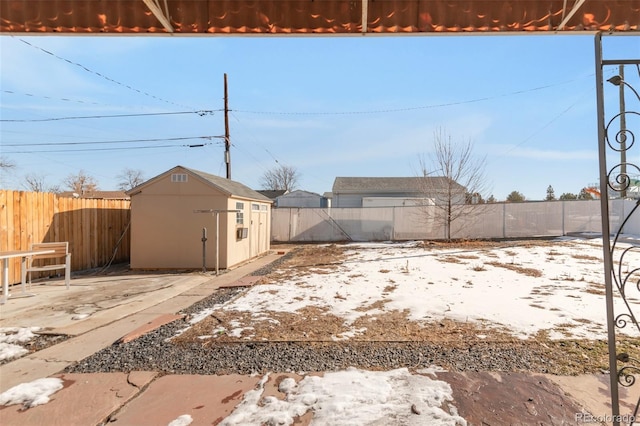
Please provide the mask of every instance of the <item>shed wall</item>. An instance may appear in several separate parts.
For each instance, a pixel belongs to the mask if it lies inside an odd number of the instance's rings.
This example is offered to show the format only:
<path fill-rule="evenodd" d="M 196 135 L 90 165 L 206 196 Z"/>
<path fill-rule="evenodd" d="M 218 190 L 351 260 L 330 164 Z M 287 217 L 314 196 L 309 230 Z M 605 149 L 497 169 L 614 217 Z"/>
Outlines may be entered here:
<path fill-rule="evenodd" d="M 229 198 L 227 204 L 227 209 L 232 210 L 237 209 L 238 203 L 242 203 L 242 224 L 237 223 L 237 213 L 232 213 L 228 214 L 226 243 L 228 248 L 227 255 L 226 267 L 231 267 L 244 262 L 249 259 L 265 254 L 270 248 L 271 230 L 270 203 L 237 198 Z M 246 228 L 246 238 L 238 238 L 238 229 Z"/>
<path fill-rule="evenodd" d="M 200 180 L 188 174 L 187 182 L 172 182 L 169 174 L 142 188 L 140 193 L 133 194 L 131 198 L 132 220 L 131 269 L 201 269 L 203 265 L 202 234 L 203 228 L 207 228 L 207 246 L 205 264 L 213 269 L 216 261 L 215 240 L 215 219 L 212 214 L 194 213 L 195 210 L 214 209 L 226 209 L 227 196 L 213 189 Z M 220 244 L 219 267 L 226 267 L 227 259 L 226 244 Z M 226 241 L 226 217 L 220 216 L 220 241 Z"/>

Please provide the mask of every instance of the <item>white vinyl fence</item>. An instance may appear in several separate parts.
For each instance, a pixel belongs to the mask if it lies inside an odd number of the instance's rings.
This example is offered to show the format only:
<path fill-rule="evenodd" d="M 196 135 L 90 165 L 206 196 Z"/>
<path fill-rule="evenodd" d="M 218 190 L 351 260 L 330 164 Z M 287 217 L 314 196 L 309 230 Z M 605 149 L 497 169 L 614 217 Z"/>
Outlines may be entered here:
<path fill-rule="evenodd" d="M 390 240 L 434 240 L 446 238 L 445 223 L 442 210 L 433 206 L 418 207 L 329 208 L 278 208 L 272 210 L 272 241 L 279 242 L 383 241 Z M 486 204 L 464 206 L 460 217 L 452 222 L 451 237 L 455 239 L 550 237 L 578 233 L 601 233 L 600 200 L 583 201 L 564 201 Z M 617 232 L 624 218 L 635 205 L 636 201 L 624 200 L 610 200 L 610 232 Z M 640 235 L 640 221 L 634 215 L 624 227 L 624 234 Z"/>

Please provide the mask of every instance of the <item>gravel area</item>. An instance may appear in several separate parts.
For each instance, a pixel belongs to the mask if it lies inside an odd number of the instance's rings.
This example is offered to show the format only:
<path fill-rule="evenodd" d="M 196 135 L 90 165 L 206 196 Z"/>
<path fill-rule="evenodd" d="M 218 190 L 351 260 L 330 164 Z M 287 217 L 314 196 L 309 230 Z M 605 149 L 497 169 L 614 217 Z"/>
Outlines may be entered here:
<path fill-rule="evenodd" d="M 383 370 L 403 367 L 420 368 L 435 365 L 454 371 L 524 371 L 544 373 L 556 373 L 561 366 L 548 359 L 542 346 L 529 343 L 463 342 L 456 345 L 418 342 L 281 342 L 201 343 L 175 344 L 169 339 L 188 326 L 188 315 L 185 319 L 177 320 L 128 343 L 116 343 L 68 367 L 65 371 L 71 373 L 153 371 L 174 374 L 245 374 L 275 372 L 333 371 L 353 367 Z M 220 290 L 211 296 L 182 311 L 187 314 L 193 314 L 209 307 L 224 303 L 247 288 L 240 287 Z"/>
<path fill-rule="evenodd" d="M 436 365 L 451 371 L 492 371 L 560 374 L 565 375 L 601 372 L 607 365 L 606 341 L 551 341 L 545 338 L 524 340 L 512 339 L 508 341 L 473 339 L 464 336 L 444 342 L 436 339 L 415 341 L 341 341 L 337 342 L 327 341 L 251 341 L 223 342 L 216 339 L 171 341 L 171 339 L 189 326 L 189 317 L 205 309 L 218 307 L 245 291 L 248 287 L 221 288 L 210 296 L 181 311 L 188 317 L 170 323 L 127 343 L 116 343 L 68 367 L 65 371 L 77 373 L 107 372 L 154 371 L 169 374 L 259 374 L 269 372 L 293 372 L 334 371 L 352 367 L 373 370 L 385 370 L 399 368 L 422 368 Z M 291 259 L 295 268 L 306 266 L 302 249 L 296 248 L 278 260 L 256 271 L 252 275 L 267 275 Z M 317 248 L 306 261 L 319 262 Z M 637 353 L 634 345 L 630 353 Z"/>

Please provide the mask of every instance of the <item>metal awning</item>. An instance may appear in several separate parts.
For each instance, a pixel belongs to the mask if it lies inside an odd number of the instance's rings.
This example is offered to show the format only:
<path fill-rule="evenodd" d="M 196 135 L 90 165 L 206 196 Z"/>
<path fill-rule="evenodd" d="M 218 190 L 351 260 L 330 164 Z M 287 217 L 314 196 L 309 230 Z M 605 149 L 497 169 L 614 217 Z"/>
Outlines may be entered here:
<path fill-rule="evenodd" d="M 570 32 L 592 32 L 629 33 L 638 32 L 640 27 L 640 0 L 359 0 L 1 0 L 0 5 L 0 33 L 50 33 L 95 35 L 106 34 L 239 35 L 370 34 L 513 33 Z"/>

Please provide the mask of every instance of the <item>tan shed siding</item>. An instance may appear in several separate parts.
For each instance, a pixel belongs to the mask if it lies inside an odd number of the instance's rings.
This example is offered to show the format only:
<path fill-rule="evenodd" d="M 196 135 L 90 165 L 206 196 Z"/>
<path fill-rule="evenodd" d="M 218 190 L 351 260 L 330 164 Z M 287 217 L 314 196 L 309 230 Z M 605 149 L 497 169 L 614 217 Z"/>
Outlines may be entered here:
<path fill-rule="evenodd" d="M 142 190 L 145 195 L 159 195 L 163 196 L 170 195 L 208 195 L 212 193 L 212 188 L 199 179 L 193 176 L 187 174 L 187 182 L 172 182 L 171 175 L 174 174 L 186 174 L 186 171 L 176 171 L 176 172 L 163 177 L 154 182 L 150 185 L 144 187 Z"/>
<path fill-rule="evenodd" d="M 253 235 L 238 239 L 236 229 L 241 228 L 250 229 L 252 202 L 269 207 L 270 203 L 266 200 L 256 201 L 249 194 L 261 199 L 261 195 L 239 183 L 183 167 L 178 166 L 141 185 L 132 191 L 132 244 L 131 265 L 132 269 L 201 269 L 203 265 L 202 230 L 207 227 L 206 256 L 206 268 L 212 271 L 217 266 L 221 269 L 228 269 L 259 255 L 268 249 L 270 241 L 260 242 L 261 246 L 252 251 L 251 239 Z M 237 224 L 237 214 L 228 210 L 236 210 L 237 202 L 242 203 L 243 224 Z M 265 229 L 255 234 L 269 236 L 268 223 L 264 223 Z M 216 214 L 217 210 L 219 229 L 216 233 Z M 194 212 L 198 210 L 214 210 L 211 212 Z M 218 245 L 220 253 L 215 253 Z"/>
<path fill-rule="evenodd" d="M 236 230 L 239 228 L 248 228 L 250 219 L 250 209 L 251 201 L 243 199 L 231 198 L 228 201 L 228 209 L 237 209 L 237 203 L 242 203 L 243 205 L 242 211 L 243 219 L 243 224 L 238 224 L 236 220 L 236 214 L 230 216 L 230 222 L 228 229 L 229 234 L 228 238 L 227 267 L 230 267 L 246 260 L 250 258 L 250 253 L 249 238 L 238 239 L 236 236 Z"/>
<path fill-rule="evenodd" d="M 236 223 L 236 215 L 234 214 L 229 216 L 229 224 L 227 230 L 229 234 L 227 239 L 228 247 L 227 256 L 225 260 L 225 267 L 230 268 L 248 260 L 264 254 L 270 249 L 270 214 L 271 204 L 262 201 L 234 198 L 230 198 L 228 202 L 228 209 L 236 209 L 236 203 L 243 203 L 243 213 L 244 223 L 241 225 Z M 247 238 L 237 239 L 237 228 L 248 228 Z M 260 206 L 257 215 L 253 208 L 254 204 Z"/>
<path fill-rule="evenodd" d="M 207 266 L 212 269 L 215 265 L 215 218 L 213 214 L 203 213 L 194 213 L 194 210 L 211 209 L 224 209 L 226 197 L 222 195 L 187 195 L 192 191 L 183 186 L 183 195 L 169 194 L 165 195 L 151 194 L 147 190 L 132 197 L 132 230 L 131 267 L 135 269 L 149 269 L 202 268 L 202 229 L 206 227 L 208 235 L 207 248 Z M 224 230 L 226 217 L 221 214 L 220 227 Z M 221 262 L 223 258 L 224 245 L 220 243 Z"/>

